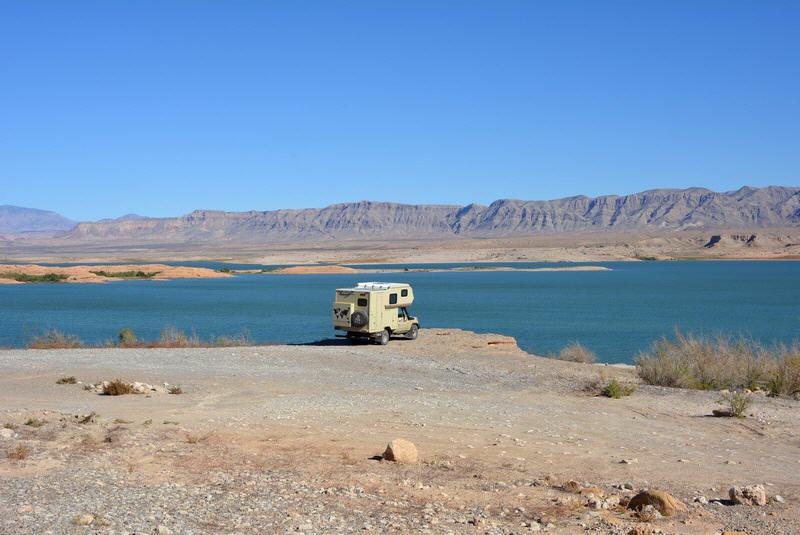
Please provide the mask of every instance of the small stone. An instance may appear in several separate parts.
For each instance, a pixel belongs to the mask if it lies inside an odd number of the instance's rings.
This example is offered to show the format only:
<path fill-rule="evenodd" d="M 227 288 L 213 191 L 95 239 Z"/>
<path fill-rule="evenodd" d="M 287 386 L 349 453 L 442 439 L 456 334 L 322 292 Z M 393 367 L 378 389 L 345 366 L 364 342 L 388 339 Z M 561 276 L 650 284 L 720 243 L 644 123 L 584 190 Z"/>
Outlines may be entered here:
<path fill-rule="evenodd" d="M 163 525 L 158 525 L 156 529 L 156 533 L 159 535 L 172 535 L 173 531 L 169 528 Z"/>
<path fill-rule="evenodd" d="M 729 497 L 734 503 L 744 505 L 763 506 L 767 504 L 767 498 L 765 489 L 763 485 L 751 485 L 742 487 L 734 486 L 729 491 Z"/>
<path fill-rule="evenodd" d="M 6 428 L 2 428 L 1 430 L 0 428 L 0 438 L 7 439 L 15 438 L 17 434 L 14 430 Z"/>
<path fill-rule="evenodd" d="M 416 446 L 410 441 L 401 438 L 393 440 L 388 444 L 383 456 L 383 458 L 387 460 L 405 464 L 416 464 L 418 461 L 418 452 Z"/>
<path fill-rule="evenodd" d="M 17 508 L 17 513 L 20 514 L 28 514 L 33 512 L 33 507 L 30 505 L 24 505 Z"/>
<path fill-rule="evenodd" d="M 771 499 L 775 502 L 780 503 L 785 503 L 785 499 L 780 495 L 776 495 Z"/>
<path fill-rule="evenodd" d="M 74 523 L 79 526 L 89 526 L 94 520 L 94 515 L 87 513 L 83 513 L 76 516 L 74 520 Z"/>
<path fill-rule="evenodd" d="M 630 459 L 622 459 L 620 462 L 620 464 L 637 464 L 639 463 L 638 458 L 632 458 Z"/>
<path fill-rule="evenodd" d="M 698 496 L 694 498 L 694 502 L 704 505 L 706 505 L 709 503 L 708 499 L 704 496 Z"/>

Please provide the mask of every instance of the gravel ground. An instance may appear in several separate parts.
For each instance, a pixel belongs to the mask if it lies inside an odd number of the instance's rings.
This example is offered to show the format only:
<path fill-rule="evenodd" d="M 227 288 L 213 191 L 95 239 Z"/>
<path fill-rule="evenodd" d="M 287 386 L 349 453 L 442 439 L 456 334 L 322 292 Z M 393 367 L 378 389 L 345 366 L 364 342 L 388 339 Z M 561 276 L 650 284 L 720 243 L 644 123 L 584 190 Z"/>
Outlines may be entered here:
<path fill-rule="evenodd" d="M 800 403 L 758 397 L 748 419 L 709 418 L 716 394 L 640 386 L 633 396 L 618 401 L 594 396 L 588 384 L 613 377 L 635 383 L 631 368 L 563 363 L 525 354 L 507 337 L 429 328 L 415 341 L 392 341 L 389 346 L 350 346 L 328 341 L 315 345 L 204 349 L 106 349 L 0 352 L 0 424 L 9 424 L 0 437 L 0 533 L 531 533 L 627 533 L 634 527 L 665 533 L 718 533 L 725 529 L 757 534 L 799 533 L 798 508 L 800 493 Z M 641 488 L 663 488 L 689 505 L 687 514 L 644 522 L 620 506 L 594 510 L 588 497 L 562 488 L 571 479 L 599 494 L 627 499 Z M 84 384 L 113 379 L 182 386 L 183 394 L 103 396 L 83 389 L 83 385 L 55 385 L 57 378 L 73 375 Z M 770 497 L 781 495 L 785 500 L 759 507 L 719 504 L 731 485 L 764 484 Z M 413 440 L 420 452 L 419 464 L 403 465 L 374 459 L 393 438 Z M 694 501 L 699 495 L 713 501 L 708 505 Z"/>

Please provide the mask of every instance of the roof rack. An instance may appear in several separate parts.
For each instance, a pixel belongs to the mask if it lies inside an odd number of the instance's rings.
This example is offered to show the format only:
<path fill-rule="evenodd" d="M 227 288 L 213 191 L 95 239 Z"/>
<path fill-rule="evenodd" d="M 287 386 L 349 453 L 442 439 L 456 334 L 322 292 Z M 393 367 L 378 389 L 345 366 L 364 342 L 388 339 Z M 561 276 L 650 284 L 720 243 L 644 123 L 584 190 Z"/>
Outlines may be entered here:
<path fill-rule="evenodd" d="M 407 286 L 407 284 L 401 283 L 374 282 L 359 282 L 356 286 L 357 289 L 372 290 L 386 290 L 391 288 Z"/>

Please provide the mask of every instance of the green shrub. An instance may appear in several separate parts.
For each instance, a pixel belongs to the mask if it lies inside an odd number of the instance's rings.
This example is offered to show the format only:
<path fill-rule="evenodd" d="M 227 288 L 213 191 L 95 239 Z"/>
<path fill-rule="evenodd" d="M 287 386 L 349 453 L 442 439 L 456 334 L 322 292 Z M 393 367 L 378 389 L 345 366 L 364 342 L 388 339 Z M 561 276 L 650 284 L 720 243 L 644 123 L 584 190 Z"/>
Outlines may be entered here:
<path fill-rule="evenodd" d="M 155 272 L 133 271 L 115 272 L 111 272 L 100 270 L 96 271 L 91 271 L 89 272 L 99 276 L 110 278 L 151 278 L 161 273 L 157 271 Z"/>
<path fill-rule="evenodd" d="M 752 396 L 750 393 L 743 390 L 733 390 L 735 391 L 725 392 L 722 393 L 718 403 L 726 406 L 732 415 L 742 419 L 752 402 Z"/>
<path fill-rule="evenodd" d="M 596 355 L 578 342 L 574 342 L 561 349 L 559 353 L 551 356 L 551 357 L 559 360 L 582 363 L 594 363 L 596 360 Z"/>
<path fill-rule="evenodd" d="M 137 340 L 136 336 L 134 332 L 131 328 L 123 328 L 118 334 L 118 346 L 123 347 L 132 347 L 137 344 Z"/>
<path fill-rule="evenodd" d="M 32 275 L 14 272 L 8 272 L 6 273 L 0 273 L 0 278 L 8 278 L 19 282 L 30 283 L 50 283 L 61 282 L 68 279 L 68 275 L 63 274 L 51 273 L 40 275 Z"/>
<path fill-rule="evenodd" d="M 609 398 L 618 399 L 632 395 L 636 390 L 636 386 L 633 384 L 626 384 L 620 383 L 617 379 L 613 378 L 602 390 L 602 395 Z"/>

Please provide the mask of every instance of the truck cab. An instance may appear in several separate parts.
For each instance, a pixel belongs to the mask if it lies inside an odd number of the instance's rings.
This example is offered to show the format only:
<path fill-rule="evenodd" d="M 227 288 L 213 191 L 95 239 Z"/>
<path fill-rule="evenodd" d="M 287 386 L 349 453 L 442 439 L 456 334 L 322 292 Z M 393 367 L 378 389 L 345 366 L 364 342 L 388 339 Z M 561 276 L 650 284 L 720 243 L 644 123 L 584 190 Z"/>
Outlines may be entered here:
<path fill-rule="evenodd" d="M 369 282 L 361 282 L 350 288 L 341 288 L 336 290 L 332 314 L 333 325 L 336 330 L 345 331 L 347 339 L 354 340 L 371 340 L 385 346 L 392 336 L 401 335 L 408 339 L 417 339 L 419 322 L 417 318 L 409 314 L 408 309 L 413 302 L 414 297 L 413 290 L 409 284 L 401 283 Z"/>

